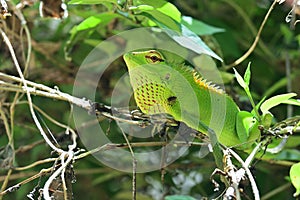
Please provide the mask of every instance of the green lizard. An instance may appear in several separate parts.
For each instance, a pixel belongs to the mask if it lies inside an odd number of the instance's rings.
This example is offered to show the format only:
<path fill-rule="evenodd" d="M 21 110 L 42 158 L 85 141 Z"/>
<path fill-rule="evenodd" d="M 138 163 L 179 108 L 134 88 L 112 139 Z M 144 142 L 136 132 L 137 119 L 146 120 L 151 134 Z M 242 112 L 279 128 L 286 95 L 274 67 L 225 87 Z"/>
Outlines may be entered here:
<path fill-rule="evenodd" d="M 242 149 L 249 148 L 243 145 L 249 141 L 253 142 L 260 137 L 260 133 L 257 127 L 258 123 L 250 112 L 240 111 L 239 108 L 231 98 L 221 89 L 203 79 L 195 70 L 183 64 L 174 63 L 167 60 L 162 53 L 156 50 L 151 50 L 147 51 L 133 52 L 126 53 L 123 57 L 128 68 L 130 81 L 134 91 L 134 97 L 137 104 L 143 113 L 151 115 L 152 114 L 165 113 L 170 115 L 176 120 L 184 123 L 194 129 L 207 134 L 209 126 L 216 134 L 218 142 L 228 147 L 237 146 Z"/>

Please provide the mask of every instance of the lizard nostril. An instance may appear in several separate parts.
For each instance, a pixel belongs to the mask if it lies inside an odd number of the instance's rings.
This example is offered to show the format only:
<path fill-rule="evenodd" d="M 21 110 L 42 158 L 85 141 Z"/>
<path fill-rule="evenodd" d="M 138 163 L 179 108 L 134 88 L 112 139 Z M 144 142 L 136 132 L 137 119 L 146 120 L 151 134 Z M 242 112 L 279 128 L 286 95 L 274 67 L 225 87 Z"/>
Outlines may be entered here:
<path fill-rule="evenodd" d="M 167 73 L 165 76 L 165 80 L 169 80 L 171 76 L 170 73 Z"/>

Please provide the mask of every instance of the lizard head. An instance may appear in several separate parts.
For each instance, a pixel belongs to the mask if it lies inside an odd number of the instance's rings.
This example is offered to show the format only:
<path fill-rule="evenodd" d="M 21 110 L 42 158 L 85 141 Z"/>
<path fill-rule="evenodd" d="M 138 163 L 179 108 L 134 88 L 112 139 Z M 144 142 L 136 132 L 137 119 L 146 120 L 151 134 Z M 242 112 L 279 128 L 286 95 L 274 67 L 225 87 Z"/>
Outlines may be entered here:
<path fill-rule="evenodd" d="M 134 95 L 136 102 L 138 106 L 144 113 L 149 114 L 166 113 L 166 109 L 168 105 L 173 103 L 176 99 L 169 88 L 167 87 L 166 82 L 169 78 L 170 74 L 169 72 L 170 68 L 166 64 L 164 56 L 159 52 L 155 50 L 150 50 L 148 51 L 130 52 L 125 54 L 123 57 L 127 66 L 129 73 L 130 81 L 134 91 Z"/>
<path fill-rule="evenodd" d="M 129 70 L 130 70 L 135 67 L 146 64 L 163 64 L 165 61 L 165 59 L 161 53 L 155 50 L 149 50 L 147 51 L 133 52 L 125 53 L 123 57 Z"/>

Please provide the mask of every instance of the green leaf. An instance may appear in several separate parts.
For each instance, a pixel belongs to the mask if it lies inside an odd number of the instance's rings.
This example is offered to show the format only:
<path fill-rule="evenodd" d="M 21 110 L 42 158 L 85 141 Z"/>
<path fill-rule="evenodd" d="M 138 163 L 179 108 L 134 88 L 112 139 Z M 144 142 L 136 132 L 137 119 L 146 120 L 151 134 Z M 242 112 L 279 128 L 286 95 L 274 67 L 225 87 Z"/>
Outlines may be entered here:
<path fill-rule="evenodd" d="M 181 12 L 177 9 L 176 5 L 175 7 L 172 3 L 166 1 L 160 0 L 161 1 L 145 0 L 139 0 L 140 4 L 148 5 L 153 7 L 163 13 L 171 17 L 175 20 L 179 22 L 180 22 L 181 18 Z"/>
<path fill-rule="evenodd" d="M 268 112 L 265 113 L 264 112 L 261 118 L 262 122 L 261 120 L 261 123 L 265 129 L 267 129 L 271 126 L 273 118 L 273 117 L 272 113 Z"/>
<path fill-rule="evenodd" d="M 200 71 L 204 71 L 208 73 L 209 73 L 210 70 L 213 73 L 217 71 L 217 66 L 213 59 L 211 57 L 204 54 L 202 55 L 194 56 L 193 61 L 195 64 L 195 68 L 199 70 Z M 215 84 L 214 80 L 210 80 L 213 81 Z"/>
<path fill-rule="evenodd" d="M 163 13 L 173 18 L 175 21 L 180 22 L 181 20 L 181 12 L 172 4 L 168 2 L 159 8 L 156 9 Z M 151 2 L 153 2 L 152 0 Z"/>
<path fill-rule="evenodd" d="M 120 15 L 114 13 L 108 12 L 104 13 L 103 13 L 96 15 L 94 15 L 89 17 L 83 21 L 78 25 L 73 27 L 71 31 L 70 30 L 71 35 L 65 47 L 65 53 L 66 57 L 68 57 L 74 45 L 80 41 L 84 41 L 85 39 L 89 39 L 88 35 L 91 35 L 96 28 L 102 26 L 106 26 L 111 20 L 115 18 L 120 17 Z"/>
<path fill-rule="evenodd" d="M 184 25 L 179 23 L 172 18 L 157 10 L 148 10 L 140 14 L 147 17 L 154 22 L 161 28 L 175 41 L 182 46 L 191 50 L 199 54 L 205 54 L 215 58 L 221 61 L 223 60 L 216 54 L 203 42 L 199 36 L 194 33 L 185 26 Z"/>
<path fill-rule="evenodd" d="M 295 148 L 296 150 L 296 147 L 300 146 L 300 134 L 299 136 L 295 136 L 295 134 L 292 138 L 294 139 L 289 139 L 287 142 L 286 147 L 289 148 Z M 300 160 L 300 155 L 299 158 L 298 160 Z"/>
<path fill-rule="evenodd" d="M 296 149 L 285 149 L 283 150 L 274 157 L 274 159 L 279 160 L 283 160 L 298 161 L 300 160 L 300 151 Z"/>
<path fill-rule="evenodd" d="M 165 3 L 159 5 L 158 3 L 152 0 L 142 0 L 142 2 L 146 2 L 150 3 L 147 5 L 151 5 L 153 6 L 159 11 L 165 14 L 175 20 L 175 21 L 180 22 L 181 20 L 181 12 L 177 9 L 178 8 L 171 3 L 162 1 Z"/>
<path fill-rule="evenodd" d="M 156 9 L 152 6 L 146 5 L 140 5 L 136 6 L 133 6 L 128 9 L 141 12 L 149 10 L 153 10 Z"/>
<path fill-rule="evenodd" d="M 236 128 L 237 132 L 239 138 L 242 143 L 247 142 L 249 135 L 249 134 L 253 128 L 256 122 L 253 115 L 250 113 L 246 111 L 240 111 L 237 116 Z"/>
<path fill-rule="evenodd" d="M 300 99 L 290 99 L 286 100 L 281 103 L 286 104 L 292 105 L 299 106 L 300 106 Z"/>
<path fill-rule="evenodd" d="M 295 197 L 297 197 L 300 193 L 300 161 L 299 163 L 292 165 L 291 169 L 290 170 L 290 178 L 292 183 L 296 190 L 296 192 L 292 195 Z"/>
<path fill-rule="evenodd" d="M 144 11 L 140 14 L 146 17 L 151 20 L 151 21 L 156 24 L 152 24 L 157 26 L 166 28 L 166 27 L 175 31 L 179 31 L 180 33 L 180 27 L 178 22 L 177 22 L 173 19 L 167 15 L 157 10 L 151 10 L 147 9 L 149 10 L 142 10 Z"/>
<path fill-rule="evenodd" d="M 193 18 L 189 16 L 182 16 L 181 21 L 181 23 L 187 27 L 188 28 L 195 33 L 199 35 L 211 35 L 217 33 L 226 31 L 224 29 L 212 26 L 207 24 L 203 22 Z"/>
<path fill-rule="evenodd" d="M 242 77 L 237 71 L 235 68 L 233 68 L 236 78 L 239 84 L 246 92 L 248 96 L 250 79 L 251 75 L 250 67 L 250 63 L 249 63 L 243 78 Z"/>
<path fill-rule="evenodd" d="M 237 72 L 235 68 L 233 68 L 236 78 L 240 86 L 245 89 L 246 88 L 248 88 L 247 83 L 245 83 L 245 82 L 241 75 Z"/>
<path fill-rule="evenodd" d="M 146 17 L 151 21 L 161 28 L 165 29 L 169 29 L 173 30 L 171 31 L 164 30 L 172 39 L 182 46 L 191 50 L 199 54 L 206 54 L 217 59 L 222 61 L 222 59 L 217 55 L 203 42 L 199 36 L 189 29 L 184 25 L 180 23 L 181 19 L 181 14 L 179 10 L 172 4 L 168 2 L 164 1 L 140 0 L 138 4 L 134 7 L 129 8 L 138 11 L 134 14 L 138 15 L 142 15 Z"/>
<path fill-rule="evenodd" d="M 260 121 L 260 116 L 258 111 L 257 106 L 256 106 L 251 94 L 249 87 L 250 80 L 251 74 L 250 68 L 250 64 L 249 64 L 244 75 L 244 78 L 242 78 L 240 74 L 233 68 L 235 73 L 236 78 L 241 87 L 243 88 L 246 93 L 253 108 L 254 113 L 257 119 Z"/>
<path fill-rule="evenodd" d="M 246 71 L 244 75 L 244 81 L 248 87 L 249 87 L 251 75 L 251 71 L 250 68 L 251 64 L 250 61 L 247 67 Z"/>
<path fill-rule="evenodd" d="M 96 27 L 101 23 L 107 24 L 109 21 L 116 17 L 117 17 L 117 15 L 112 13 L 101 13 L 103 14 L 95 15 L 91 16 L 86 19 L 78 25 L 74 31 L 79 32 L 77 31 L 82 31 L 87 29 L 91 29 Z"/>
<path fill-rule="evenodd" d="M 69 4 L 99 4 L 108 3 L 112 3 L 117 5 L 118 4 L 118 0 L 72 0 L 67 3 Z"/>
<path fill-rule="evenodd" d="M 166 200 L 196 200 L 196 199 L 190 196 L 180 195 L 174 195 L 170 196 L 166 196 L 165 199 Z"/>
<path fill-rule="evenodd" d="M 111 20 L 119 16 L 119 15 L 113 13 L 107 12 L 108 13 L 103 13 L 96 15 L 91 16 L 86 19 L 83 21 L 78 25 L 73 27 L 73 28 L 71 31 L 72 35 L 77 34 L 77 32 L 84 31 L 84 30 L 93 29 L 99 25 L 99 24 L 104 25 L 108 24 Z"/>
<path fill-rule="evenodd" d="M 266 113 L 272 108 L 282 103 L 287 102 L 287 100 L 288 100 L 293 97 L 297 95 L 296 93 L 286 93 L 288 94 L 283 94 L 272 97 L 268 99 L 264 102 L 262 103 L 260 108 L 262 112 L 262 113 Z"/>
<path fill-rule="evenodd" d="M 173 4 L 166 1 L 161 1 L 163 0 L 158 1 L 148 0 L 140 0 L 135 9 L 138 9 L 140 11 L 154 10 L 154 9 L 159 11 L 164 14 L 170 17 L 176 21 L 179 22 L 181 21 L 181 13 L 177 8 L 177 7 L 173 5 Z M 148 9 L 151 8 L 153 9 Z M 132 9 L 131 7 L 130 9 Z"/>
<path fill-rule="evenodd" d="M 175 35 L 173 39 L 177 42 L 183 46 L 192 50 L 197 53 L 201 54 L 202 53 L 206 54 L 219 60 L 222 61 L 222 59 L 216 54 L 202 41 L 200 37 L 190 30 L 185 26 L 182 24 L 180 24 L 182 36 L 177 36 Z M 188 38 L 189 40 L 186 39 Z"/>

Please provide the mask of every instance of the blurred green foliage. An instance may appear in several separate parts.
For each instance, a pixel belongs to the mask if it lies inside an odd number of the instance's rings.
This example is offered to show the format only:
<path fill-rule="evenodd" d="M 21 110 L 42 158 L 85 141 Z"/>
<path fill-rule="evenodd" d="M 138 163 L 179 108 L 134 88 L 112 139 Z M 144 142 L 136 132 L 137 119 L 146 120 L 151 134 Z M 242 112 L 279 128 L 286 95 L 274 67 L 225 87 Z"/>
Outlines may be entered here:
<path fill-rule="evenodd" d="M 272 1 L 262 0 L 218 0 L 214 1 L 208 0 L 174 0 L 167 2 L 160 0 L 72 0 L 68 2 L 69 17 L 61 20 L 40 17 L 37 3 L 22 9 L 31 34 L 33 50 L 27 79 L 53 87 L 58 86 L 61 91 L 72 94 L 73 82 L 78 69 L 85 58 L 97 45 L 111 36 L 132 28 L 157 26 L 162 28 L 166 27 L 180 31 L 186 27 L 189 35 L 196 36 L 196 42 L 212 55 L 219 55 L 225 62 L 215 61 L 216 66 L 221 70 L 245 53 L 253 42 L 259 27 Z M 291 90 L 300 95 L 300 86 L 298 82 L 300 77 L 300 24 L 291 29 L 285 18 L 291 8 L 287 3 L 275 7 L 263 30 L 260 42 L 252 54 L 235 69 L 243 73 L 251 61 L 252 73 L 250 89 L 256 103 L 260 101 L 264 96 L 268 97 L 287 92 L 287 82 L 291 80 Z M 201 158 L 198 146 L 192 146 L 185 155 L 162 171 L 137 174 L 137 199 L 154 199 L 185 200 L 217 197 L 220 193 L 215 193 L 213 185 L 210 181 L 210 176 L 215 167 L 212 156 Z M 107 167 L 91 156 L 74 162 L 76 181 L 73 185 L 74 199 L 113 199 L 117 200 L 132 199 L 132 174 L 117 171 Z M 13 162 L 13 166 L 25 166 L 42 159 L 52 157 L 50 148 L 43 141 L 31 118 L 25 96 L 15 108 L 14 125 L 14 147 L 17 151 Z M 259 160 L 253 167 L 253 172 L 262 196 L 271 194 L 279 188 L 278 192 L 265 199 L 293 199 L 294 189 L 286 177 L 289 176 L 289 166 Z M 98 85 L 97 101 L 109 104 L 113 87 L 126 70 L 124 62 L 118 58 L 105 72 Z M 70 104 L 63 102 L 36 96 L 32 98 L 35 104 L 58 122 L 69 124 Z M 13 12 L 5 21 L 6 30 L 13 44 L 21 64 L 24 64 L 23 53 L 27 51 L 20 38 L 20 22 Z M 233 78 L 233 70 L 226 71 L 228 78 L 226 88 L 243 109 L 250 109 L 246 95 Z M 46 176 L 23 185 L 16 191 L 3 196 L 3 199 L 24 199 L 28 193 L 36 187 L 42 186 L 47 179 Z M 42 165 L 23 171 L 13 171 L 8 185 L 11 186 L 37 173 L 43 168 L 51 167 L 51 163 Z M 17 75 L 6 46 L 1 41 L 0 68 L 5 73 Z M 62 129 L 43 117 L 46 124 L 62 146 L 66 147 L 71 142 Z M 299 160 L 299 136 L 295 135 L 288 140 L 292 151 L 287 155 L 279 154 L 277 159 L 288 161 L 295 155 Z M 115 142 L 125 142 L 120 131 L 115 123 L 105 119 L 100 123 L 104 127 L 110 127 L 108 135 Z M 13 94 L 0 91 L 1 107 L 8 118 L 10 113 L 8 106 L 1 105 L 13 100 Z M 272 110 L 277 121 L 287 118 L 286 106 L 278 106 Z M 8 141 L 5 131 L 4 123 L 0 122 L 0 145 L 4 150 Z M 243 198 L 252 199 L 251 187 L 245 181 Z M 8 169 L 1 169 L 0 181 L 3 182 Z M 290 63 L 291 75 L 287 77 L 286 70 L 287 59 Z M 18 148 L 35 143 L 34 147 L 24 151 Z M 300 111 L 297 107 L 292 115 L 299 115 Z M 163 138 L 155 137 L 152 141 L 163 141 Z M 160 179 L 164 172 L 164 181 Z M 15 0 L 15 4 L 20 2 Z"/>

